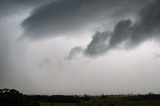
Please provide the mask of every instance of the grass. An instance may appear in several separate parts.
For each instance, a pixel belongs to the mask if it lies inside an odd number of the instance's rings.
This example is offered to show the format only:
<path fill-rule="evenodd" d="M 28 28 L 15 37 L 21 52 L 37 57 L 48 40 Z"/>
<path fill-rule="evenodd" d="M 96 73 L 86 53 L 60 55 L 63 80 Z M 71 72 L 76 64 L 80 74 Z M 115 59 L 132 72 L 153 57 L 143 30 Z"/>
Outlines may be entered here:
<path fill-rule="evenodd" d="M 41 106 L 77 106 L 77 104 L 69 103 L 41 103 Z"/>
<path fill-rule="evenodd" d="M 41 106 L 160 106 L 160 101 L 158 100 L 150 99 L 152 100 L 129 100 L 125 98 L 122 96 L 112 96 L 105 98 L 95 97 L 87 101 L 81 101 L 81 102 L 76 104 L 70 103 L 53 103 L 55 104 L 51 103 L 41 103 Z"/>
<path fill-rule="evenodd" d="M 154 101 L 150 102 L 146 101 L 125 101 L 127 102 L 123 101 L 112 102 L 104 101 L 86 101 L 88 102 L 83 102 L 78 104 L 66 103 L 54 103 L 56 104 L 48 103 L 42 103 L 41 106 L 160 106 L 160 101 Z"/>
<path fill-rule="evenodd" d="M 77 106 L 77 104 L 69 103 L 57 103 L 53 106 Z"/>
<path fill-rule="evenodd" d="M 52 103 L 41 103 L 40 102 L 41 106 L 56 106 Z"/>

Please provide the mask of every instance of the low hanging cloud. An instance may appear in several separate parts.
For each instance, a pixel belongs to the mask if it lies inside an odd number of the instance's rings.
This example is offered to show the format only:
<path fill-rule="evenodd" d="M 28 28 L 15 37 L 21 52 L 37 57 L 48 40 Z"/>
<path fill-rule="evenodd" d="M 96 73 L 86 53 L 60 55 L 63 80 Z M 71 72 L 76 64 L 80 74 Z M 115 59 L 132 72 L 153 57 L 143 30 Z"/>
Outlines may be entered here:
<path fill-rule="evenodd" d="M 70 51 L 69 55 L 66 59 L 70 60 L 71 59 L 72 59 L 82 52 L 83 51 L 82 47 L 77 47 L 79 46 L 75 47 Z"/>
<path fill-rule="evenodd" d="M 90 25 L 91 26 L 95 26 L 103 21 L 109 18 L 110 14 L 112 14 L 112 18 L 116 18 L 124 15 L 124 14 L 128 14 L 136 12 L 143 5 L 150 0 L 140 0 L 142 1 L 136 0 L 87 0 L 58 0 L 55 2 L 53 2 L 46 5 L 41 6 L 33 11 L 31 15 L 22 22 L 22 26 L 24 29 L 24 35 L 22 36 L 28 37 L 31 39 L 40 39 L 49 37 L 53 37 L 61 35 L 66 35 L 71 32 L 83 31 L 83 29 L 88 29 Z M 129 4 L 131 8 L 126 9 L 126 8 Z M 119 12 L 120 13 L 122 14 L 120 16 Z"/>
<path fill-rule="evenodd" d="M 159 39 L 160 37 L 160 31 L 159 33 L 160 27 L 160 1 L 158 0 L 155 1 L 145 6 L 139 13 L 139 15 L 137 20 L 134 24 L 131 19 L 122 20 L 118 22 L 117 23 L 114 28 L 113 32 L 108 33 L 108 31 L 102 32 L 96 32 L 93 37 L 91 42 L 88 44 L 86 48 L 83 52 L 85 55 L 92 56 L 97 56 L 105 53 L 110 50 L 118 47 L 126 49 L 135 47 L 139 45 L 143 42 L 150 39 Z"/>
<path fill-rule="evenodd" d="M 108 33 L 110 32 L 102 32 L 96 33 L 93 37 L 92 41 L 88 45 L 84 53 L 87 55 L 91 55 L 94 56 L 98 55 L 103 54 L 107 51 L 111 50 L 113 48 L 123 44 L 129 40 L 130 39 L 131 31 L 132 27 L 131 29 L 131 20 L 127 19 L 129 20 L 124 20 L 120 21 L 115 25 L 114 30 L 115 31 Z"/>
<path fill-rule="evenodd" d="M 108 40 L 110 37 L 109 31 L 108 33 L 106 32 L 96 32 L 92 39 L 92 40 L 88 46 L 87 47 L 85 51 L 83 52 L 87 55 L 94 54 L 92 55 L 96 54 L 100 54 L 104 52 L 109 49 L 108 46 L 107 38 Z"/>
<path fill-rule="evenodd" d="M 8 15 L 13 15 L 15 14 L 23 11 L 24 13 L 24 10 L 28 9 L 28 7 L 30 7 L 29 9 L 38 7 L 38 6 L 46 4 L 52 1 L 52 2 L 56 0 L 0 0 L 0 18 L 4 17 L 8 17 Z"/>
<path fill-rule="evenodd" d="M 28 37 L 35 40 L 40 39 L 62 35 L 67 35 L 71 32 L 83 31 L 83 29 L 89 30 L 89 26 L 95 26 L 100 23 L 102 23 L 106 20 L 112 19 L 119 20 L 115 25 L 112 32 L 109 32 L 107 28 L 106 31 L 102 32 L 98 31 L 94 31 L 96 32 L 93 37 L 91 42 L 89 43 L 85 49 L 83 49 L 80 47 L 76 47 L 71 50 L 69 57 L 72 58 L 77 54 L 81 52 L 86 55 L 91 56 L 95 56 L 103 54 L 110 50 L 118 47 L 123 48 L 132 48 L 137 46 L 143 42 L 149 39 L 155 38 L 159 38 L 159 33 L 158 31 L 160 27 L 159 18 L 160 20 L 160 1 L 156 0 L 151 1 L 151 0 L 121 0 L 99 0 L 101 1 L 93 0 L 57 0 L 55 3 L 55 1 L 39 7 L 32 11 L 31 15 L 22 22 L 22 26 L 24 30 L 24 35 L 21 37 Z M 128 17 L 135 14 L 136 21 Z"/>

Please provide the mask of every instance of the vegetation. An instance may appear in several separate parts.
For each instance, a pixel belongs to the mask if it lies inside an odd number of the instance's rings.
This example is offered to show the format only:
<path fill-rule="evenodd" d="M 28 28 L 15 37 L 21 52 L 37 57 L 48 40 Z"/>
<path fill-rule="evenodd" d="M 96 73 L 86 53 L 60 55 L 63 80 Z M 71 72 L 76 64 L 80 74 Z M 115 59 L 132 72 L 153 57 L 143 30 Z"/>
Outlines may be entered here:
<path fill-rule="evenodd" d="M 29 105 L 27 100 L 25 96 L 24 96 L 20 93 L 17 91 L 13 89 L 0 89 L 0 106 L 28 106 Z"/>
<path fill-rule="evenodd" d="M 148 93 L 150 94 L 144 95 L 103 95 L 97 96 L 81 95 L 80 96 L 74 95 L 70 96 L 58 95 L 46 96 L 48 95 L 24 95 L 21 93 L 13 89 L 0 89 L 0 106 L 160 106 L 160 95 L 158 94 Z"/>

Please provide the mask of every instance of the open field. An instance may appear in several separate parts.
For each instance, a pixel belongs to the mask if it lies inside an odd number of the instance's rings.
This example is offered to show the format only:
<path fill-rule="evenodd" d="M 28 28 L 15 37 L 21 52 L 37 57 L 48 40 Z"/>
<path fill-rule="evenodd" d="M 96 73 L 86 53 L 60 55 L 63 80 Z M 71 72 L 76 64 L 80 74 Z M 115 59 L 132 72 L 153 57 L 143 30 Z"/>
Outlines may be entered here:
<path fill-rule="evenodd" d="M 56 104 L 52 103 L 41 103 L 41 106 L 78 106 L 78 104 L 68 103 L 54 103 Z"/>
<path fill-rule="evenodd" d="M 160 100 L 159 100 L 155 98 L 140 98 L 142 97 L 138 98 L 134 97 L 132 98 L 131 96 L 131 98 L 127 96 L 109 96 L 104 98 L 98 97 L 92 97 L 92 99 L 86 101 L 82 101 L 79 103 L 54 103 L 56 104 L 50 103 L 41 103 L 41 106 L 160 106 Z"/>
<path fill-rule="evenodd" d="M 0 106 L 160 106 L 160 94 L 155 94 L 151 93 L 144 95 L 133 95 L 135 94 L 127 95 L 104 95 L 94 96 L 83 94 L 85 95 L 24 95 L 18 91 L 17 91 L 13 89 L 0 89 Z"/>

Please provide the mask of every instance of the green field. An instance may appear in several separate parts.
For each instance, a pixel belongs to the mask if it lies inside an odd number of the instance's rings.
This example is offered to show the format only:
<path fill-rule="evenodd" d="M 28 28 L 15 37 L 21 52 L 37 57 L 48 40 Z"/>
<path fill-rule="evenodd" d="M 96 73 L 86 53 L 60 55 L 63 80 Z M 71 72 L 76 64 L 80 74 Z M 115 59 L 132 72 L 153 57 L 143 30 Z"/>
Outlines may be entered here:
<path fill-rule="evenodd" d="M 55 103 L 56 104 L 48 103 L 41 103 L 41 106 L 160 106 L 160 101 L 158 100 L 151 99 L 145 100 L 129 100 L 126 98 L 122 96 L 112 96 L 105 98 L 95 97 L 90 100 L 86 101 L 83 101 L 79 103 Z"/>
<path fill-rule="evenodd" d="M 41 106 L 78 106 L 78 104 L 68 103 L 41 103 Z"/>
<path fill-rule="evenodd" d="M 0 106 L 160 106 L 160 94 L 155 94 L 151 93 L 144 95 L 136 95 L 132 94 L 124 95 L 102 95 L 94 96 L 83 94 L 85 95 L 50 95 L 52 96 L 44 95 L 24 95 L 13 89 L 4 89 L 0 90 Z"/>

